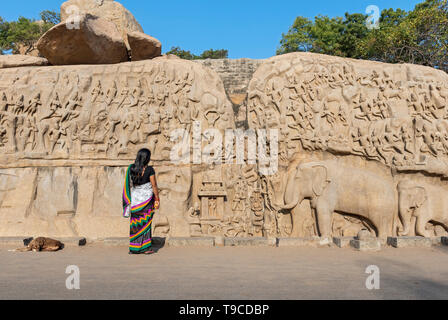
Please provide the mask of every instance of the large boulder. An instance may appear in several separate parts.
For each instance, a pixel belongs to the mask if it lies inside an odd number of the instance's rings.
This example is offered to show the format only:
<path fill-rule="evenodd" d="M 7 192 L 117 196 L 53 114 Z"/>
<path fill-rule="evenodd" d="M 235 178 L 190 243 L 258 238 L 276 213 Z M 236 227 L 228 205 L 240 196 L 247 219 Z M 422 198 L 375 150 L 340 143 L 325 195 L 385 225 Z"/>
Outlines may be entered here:
<path fill-rule="evenodd" d="M 0 69 L 5 68 L 25 67 L 34 66 L 44 66 L 48 65 L 48 60 L 44 58 L 30 56 L 24 55 L 0 55 Z"/>
<path fill-rule="evenodd" d="M 155 58 L 161 55 L 162 45 L 160 41 L 150 36 L 140 32 L 135 31 L 128 33 L 128 40 L 132 57 L 132 61 L 137 61 Z"/>
<path fill-rule="evenodd" d="M 74 28 L 70 29 L 66 23 L 60 23 L 52 28 L 38 40 L 37 47 L 41 54 L 48 59 L 51 64 L 56 65 L 89 64 L 110 64 L 128 61 L 128 55 L 126 46 L 115 24 L 99 17 L 88 14 L 79 16 L 79 28 Z"/>
<path fill-rule="evenodd" d="M 102 18 L 112 22 L 116 25 L 128 49 L 129 49 L 129 45 L 127 41 L 127 34 L 134 31 L 143 32 L 143 29 L 129 10 L 127 10 L 124 6 L 117 2 L 112 0 L 100 0 L 96 1 L 90 0 L 70 0 L 63 3 L 61 7 L 61 21 L 63 22 L 79 14 L 91 14 Z"/>

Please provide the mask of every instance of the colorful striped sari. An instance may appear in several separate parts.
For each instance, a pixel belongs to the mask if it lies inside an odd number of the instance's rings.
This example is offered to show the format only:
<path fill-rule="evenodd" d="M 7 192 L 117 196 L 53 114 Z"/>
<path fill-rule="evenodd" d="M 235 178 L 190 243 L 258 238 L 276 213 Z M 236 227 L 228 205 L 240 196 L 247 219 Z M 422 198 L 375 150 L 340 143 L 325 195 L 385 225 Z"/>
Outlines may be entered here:
<path fill-rule="evenodd" d="M 126 213 L 127 211 L 130 215 L 130 246 L 129 248 L 131 253 L 142 253 L 151 249 L 152 242 L 152 221 L 154 213 L 154 203 L 153 192 L 151 183 L 133 187 L 131 186 L 130 165 L 127 170 L 125 180 L 123 192 L 123 217 L 129 217 Z"/>

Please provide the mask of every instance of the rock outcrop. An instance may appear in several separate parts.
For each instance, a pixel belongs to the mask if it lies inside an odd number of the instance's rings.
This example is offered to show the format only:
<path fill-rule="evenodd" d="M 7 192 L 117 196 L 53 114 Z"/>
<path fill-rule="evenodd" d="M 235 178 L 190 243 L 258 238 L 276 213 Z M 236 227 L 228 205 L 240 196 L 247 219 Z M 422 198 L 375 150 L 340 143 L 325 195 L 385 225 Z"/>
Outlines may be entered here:
<path fill-rule="evenodd" d="M 124 42 L 114 23 L 96 16 L 87 14 L 79 16 L 78 27 L 69 29 L 64 21 L 53 27 L 40 38 L 37 44 L 38 51 L 53 65 L 99 64 L 113 64 L 128 61 L 128 53 Z"/>
<path fill-rule="evenodd" d="M 132 58 L 131 61 L 139 61 L 143 60 L 152 59 L 156 57 L 161 56 L 162 50 L 162 45 L 160 41 L 152 37 L 141 32 L 130 32 L 127 36 Z"/>
<path fill-rule="evenodd" d="M 0 74 L 0 236 L 82 236 L 93 239 L 129 235 L 129 221 L 121 217 L 121 196 L 125 170 L 142 146 L 151 149 L 161 195 L 161 209 L 155 214 L 154 235 L 184 236 L 271 237 L 356 236 L 362 229 L 365 234 L 380 237 L 403 235 L 439 236 L 447 234 L 448 154 L 448 74 L 431 68 L 406 64 L 395 65 L 305 53 L 293 53 L 267 59 L 257 69 L 248 86 L 246 104 L 246 143 L 237 138 L 235 112 L 217 73 L 197 63 L 168 56 L 143 61 L 91 66 L 30 67 L 4 69 Z"/>
<path fill-rule="evenodd" d="M 64 22 L 71 19 L 77 15 L 90 14 L 100 17 L 114 23 L 117 27 L 119 32 L 121 35 L 123 40 L 126 44 L 128 49 L 130 49 L 127 38 L 127 34 L 134 31 L 143 32 L 142 28 L 130 11 L 129 11 L 121 4 L 115 1 L 109 0 L 100 0 L 96 1 L 90 0 L 70 0 L 63 3 L 61 7 L 61 21 Z"/>
<path fill-rule="evenodd" d="M 47 59 L 43 58 L 25 55 L 0 55 L 0 69 L 5 68 L 12 68 L 30 66 L 45 66 L 49 64 Z"/>

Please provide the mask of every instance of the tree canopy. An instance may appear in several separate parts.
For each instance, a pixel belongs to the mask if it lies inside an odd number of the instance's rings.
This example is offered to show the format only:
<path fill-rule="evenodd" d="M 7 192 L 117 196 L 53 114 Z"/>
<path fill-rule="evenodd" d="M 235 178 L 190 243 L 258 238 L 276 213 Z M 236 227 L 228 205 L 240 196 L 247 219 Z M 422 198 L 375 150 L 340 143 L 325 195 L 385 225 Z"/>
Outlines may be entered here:
<path fill-rule="evenodd" d="M 426 65 L 448 71 L 448 62 L 446 57 L 448 53 L 448 0 L 427 0 L 415 6 L 414 10 L 408 12 L 400 9 L 386 9 L 382 11 L 379 21 L 379 28 L 368 29 L 366 22 L 369 16 L 359 13 L 346 13 L 344 17 L 338 17 L 332 18 L 320 15 L 311 20 L 305 17 L 297 17 L 288 32 L 282 36 L 277 54 L 281 54 L 299 51 L 320 53 L 345 57 L 396 63 L 405 62 Z"/>
<path fill-rule="evenodd" d="M 3 53 L 3 51 L 12 50 L 13 53 L 19 53 L 19 47 L 32 47 L 39 38 L 47 31 L 56 24 L 60 22 L 60 14 L 53 11 L 46 10 L 41 12 L 40 16 L 41 20 L 30 19 L 23 17 L 19 17 L 17 21 L 6 21 L 0 17 L 0 52 Z"/>
<path fill-rule="evenodd" d="M 177 56 L 183 59 L 189 60 L 208 59 L 217 59 L 228 58 L 228 50 L 223 49 L 215 50 L 214 49 L 206 50 L 201 54 L 200 55 L 196 55 L 192 53 L 189 51 L 183 50 L 179 47 L 172 47 L 170 51 L 166 52 L 166 54 L 172 54 Z"/>

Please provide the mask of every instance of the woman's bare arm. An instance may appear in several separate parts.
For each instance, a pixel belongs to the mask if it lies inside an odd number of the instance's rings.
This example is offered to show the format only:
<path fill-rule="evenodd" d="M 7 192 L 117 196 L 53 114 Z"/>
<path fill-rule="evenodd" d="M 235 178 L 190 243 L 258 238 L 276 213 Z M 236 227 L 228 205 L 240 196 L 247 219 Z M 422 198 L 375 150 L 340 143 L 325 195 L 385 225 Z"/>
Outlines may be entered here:
<path fill-rule="evenodd" d="M 150 181 L 152 185 L 155 198 L 156 203 L 157 202 L 160 202 L 159 193 L 157 184 L 157 180 L 155 175 L 154 175 L 150 177 Z"/>

